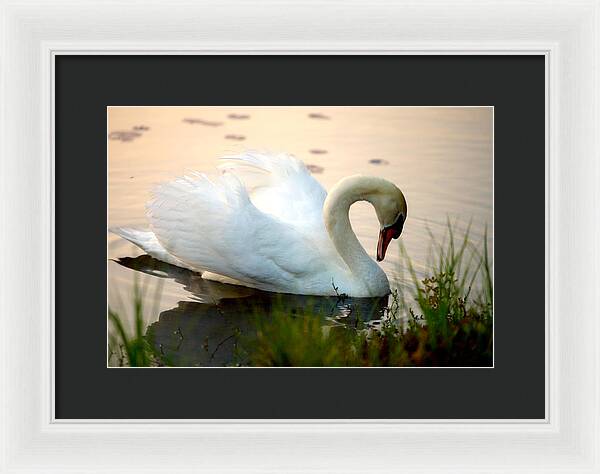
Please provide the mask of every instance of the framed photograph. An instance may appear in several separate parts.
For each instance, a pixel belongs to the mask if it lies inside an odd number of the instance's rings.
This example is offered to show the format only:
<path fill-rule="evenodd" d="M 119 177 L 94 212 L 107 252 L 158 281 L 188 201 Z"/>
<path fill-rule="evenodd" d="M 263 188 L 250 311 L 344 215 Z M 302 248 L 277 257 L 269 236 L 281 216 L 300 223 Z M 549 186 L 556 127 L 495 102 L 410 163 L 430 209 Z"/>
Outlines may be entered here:
<path fill-rule="evenodd" d="M 266 7 L 253 3 L 209 1 L 183 5 L 85 2 L 2 5 L 2 188 L 4 224 L 1 231 L 3 344 L 2 472 L 496 472 L 519 471 L 600 472 L 599 324 L 595 301 L 599 282 L 597 205 L 599 2 L 467 3 L 346 3 L 276 2 Z"/>

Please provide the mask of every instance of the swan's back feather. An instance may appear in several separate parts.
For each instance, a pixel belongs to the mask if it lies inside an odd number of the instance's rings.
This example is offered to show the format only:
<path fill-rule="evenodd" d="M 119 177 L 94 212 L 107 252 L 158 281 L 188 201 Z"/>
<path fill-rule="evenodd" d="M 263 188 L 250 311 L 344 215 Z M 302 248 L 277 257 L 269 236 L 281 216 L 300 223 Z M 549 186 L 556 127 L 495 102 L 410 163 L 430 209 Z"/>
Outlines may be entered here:
<path fill-rule="evenodd" d="M 170 254 L 198 270 L 226 276 L 252 286 L 266 290 L 287 287 L 292 291 L 307 273 L 318 271 L 321 265 L 318 245 L 291 222 L 280 218 L 274 213 L 264 212 L 255 206 L 244 184 L 233 172 L 226 171 L 213 181 L 203 174 L 194 173 L 157 187 L 153 192 L 153 198 L 146 207 L 152 230 L 161 246 Z M 293 171 L 291 161 L 278 168 L 273 160 L 248 160 L 253 166 L 270 167 L 269 172 L 274 176 Z M 302 173 L 301 168 L 296 174 Z"/>
<path fill-rule="evenodd" d="M 251 200 L 258 209 L 272 216 L 297 228 L 299 232 L 311 233 L 324 231 L 322 214 L 323 204 L 327 195 L 326 191 L 318 181 L 314 179 L 302 161 L 289 154 L 278 154 L 274 155 L 256 152 L 245 153 L 221 158 L 224 163 L 219 168 L 230 171 L 243 179 L 248 175 L 247 171 L 260 171 L 263 179 L 253 180 L 255 185 L 251 185 L 251 180 L 245 180 L 245 184 L 249 188 Z"/>
<path fill-rule="evenodd" d="M 134 244 L 143 250 L 148 254 L 155 258 L 170 264 L 194 270 L 193 268 L 173 256 L 162 246 L 153 232 L 149 230 L 138 229 L 129 227 L 112 227 L 108 230 L 117 235 Z"/>
<path fill-rule="evenodd" d="M 292 174 L 305 172 L 306 168 L 302 161 L 289 154 L 284 153 L 278 154 L 270 154 L 253 151 L 247 151 L 243 153 L 235 155 L 227 155 L 220 158 L 224 163 L 219 167 L 222 169 L 229 169 L 241 166 L 246 166 L 250 167 L 277 175 L 281 177 Z"/>

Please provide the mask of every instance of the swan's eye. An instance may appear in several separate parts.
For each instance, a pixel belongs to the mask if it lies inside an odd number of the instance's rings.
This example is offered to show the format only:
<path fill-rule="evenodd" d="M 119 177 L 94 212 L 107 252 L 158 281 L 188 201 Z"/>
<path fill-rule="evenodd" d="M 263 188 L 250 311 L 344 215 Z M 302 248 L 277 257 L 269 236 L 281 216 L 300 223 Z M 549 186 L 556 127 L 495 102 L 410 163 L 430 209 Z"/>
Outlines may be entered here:
<path fill-rule="evenodd" d="M 404 213 L 401 212 L 396 219 L 396 221 L 391 225 L 385 228 L 386 229 L 390 231 L 394 239 L 396 239 L 400 236 L 402 232 L 405 219 Z"/>
<path fill-rule="evenodd" d="M 405 221 L 405 214 L 402 212 L 400 212 L 397 217 L 394 223 L 395 226 L 399 225 L 403 225 Z"/>

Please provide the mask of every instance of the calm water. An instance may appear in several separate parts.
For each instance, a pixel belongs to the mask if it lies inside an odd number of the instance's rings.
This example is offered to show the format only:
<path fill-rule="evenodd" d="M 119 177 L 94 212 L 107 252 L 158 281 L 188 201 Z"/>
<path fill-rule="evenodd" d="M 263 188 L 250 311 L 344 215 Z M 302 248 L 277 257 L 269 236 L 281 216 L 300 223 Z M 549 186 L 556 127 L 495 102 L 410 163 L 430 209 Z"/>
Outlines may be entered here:
<path fill-rule="evenodd" d="M 429 232 L 440 241 L 444 238 L 448 217 L 460 231 L 471 221 L 470 235 L 475 242 L 482 241 L 486 224 L 491 246 L 493 231 L 493 168 L 493 113 L 491 108 L 302 107 L 274 108 L 248 107 L 171 107 L 120 108 L 109 108 L 108 145 L 109 226 L 146 226 L 144 206 L 154 185 L 181 175 L 189 169 L 213 174 L 219 156 L 251 149 L 291 153 L 304 161 L 328 191 L 342 177 L 356 173 L 383 176 L 397 184 L 405 195 L 408 205 L 408 218 L 401 238 L 419 275 L 428 275 L 431 239 Z M 280 297 L 259 291 L 205 281 L 199 275 L 144 257 L 141 250 L 113 234 L 108 234 L 108 282 L 109 304 L 123 316 L 132 319 L 131 303 L 135 277 L 146 287 L 146 329 L 178 365 L 225 365 L 231 363 L 234 331 L 247 329 L 249 308 L 262 307 L 267 313 L 276 302 L 297 313 L 309 309 L 339 321 L 351 320 L 347 310 L 349 302 L 328 298 L 292 296 Z M 368 203 L 356 203 L 351 209 L 351 221 L 356 234 L 371 256 L 375 257 L 379 225 L 373 209 Z M 399 266 L 399 249 L 392 244 L 382 265 L 393 286 L 401 291 L 407 286 L 409 275 Z M 384 308 L 385 300 L 353 300 L 351 306 L 366 309 L 360 314 L 377 314 L 371 308 Z M 160 281 L 160 300 L 154 298 Z"/>

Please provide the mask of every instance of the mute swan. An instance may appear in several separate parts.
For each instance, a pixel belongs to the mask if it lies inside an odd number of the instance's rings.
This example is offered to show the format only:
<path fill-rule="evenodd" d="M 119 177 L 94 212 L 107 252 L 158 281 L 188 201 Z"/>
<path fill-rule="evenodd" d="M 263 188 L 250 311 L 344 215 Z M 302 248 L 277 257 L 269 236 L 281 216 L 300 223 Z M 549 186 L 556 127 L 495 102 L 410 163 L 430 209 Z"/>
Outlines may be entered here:
<path fill-rule="evenodd" d="M 355 297 L 385 296 L 390 290 L 387 276 L 375 261 L 369 257 L 351 228 L 348 209 L 355 201 L 369 201 L 375 209 L 380 225 L 377 260 L 383 261 L 389 243 L 400 236 L 407 214 L 406 201 L 401 191 L 392 183 L 382 178 L 357 175 L 344 178 L 335 185 L 329 193 L 311 176 L 303 162 L 287 154 L 271 155 L 248 152 L 240 155 L 224 157 L 221 177 L 211 181 L 205 174 L 194 173 L 156 187 L 146 209 L 151 229 L 114 228 L 110 230 L 138 246 L 150 255 L 162 261 L 203 273 L 204 278 L 275 292 L 312 295 L 335 295 L 337 291 Z M 258 172 L 262 181 L 250 186 L 250 178 Z"/>

